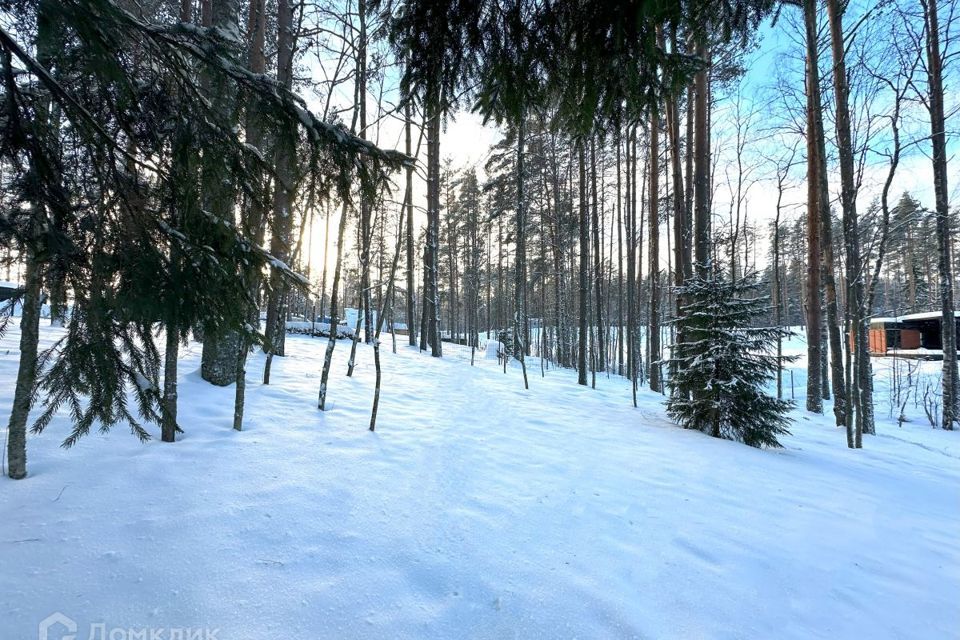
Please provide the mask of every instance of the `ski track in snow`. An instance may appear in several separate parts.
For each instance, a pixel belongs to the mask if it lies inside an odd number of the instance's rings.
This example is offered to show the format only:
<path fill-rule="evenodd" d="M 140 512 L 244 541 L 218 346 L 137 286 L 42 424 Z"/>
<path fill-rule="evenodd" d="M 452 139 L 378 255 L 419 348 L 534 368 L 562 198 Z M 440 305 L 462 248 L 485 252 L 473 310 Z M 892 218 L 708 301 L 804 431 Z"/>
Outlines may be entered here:
<path fill-rule="evenodd" d="M 440 361 L 401 345 L 396 356 L 383 344 L 383 386 L 376 434 L 367 432 L 374 374 L 371 347 L 360 344 L 355 378 L 345 378 L 349 341 L 336 345 L 326 413 L 315 409 L 325 340 L 289 335 L 286 358 L 274 358 L 271 386 L 261 386 L 262 354 L 250 358 L 245 432 L 232 431 L 233 387 L 215 388 L 199 380 L 199 344 L 182 350 L 179 417 L 186 432 L 178 444 L 138 443 L 121 424 L 106 435 L 90 435 L 69 451 L 58 447 L 70 428 L 67 416 L 57 417 L 44 434 L 28 437 L 28 480 L 0 479 L 0 640 L 35 638 L 39 620 L 58 610 L 80 623 L 80 639 L 93 622 L 112 628 L 218 628 L 220 640 L 291 638 L 926 638 L 960 638 L 960 550 L 960 466 L 956 434 L 882 421 L 861 452 L 846 450 L 844 435 L 825 418 L 799 412 L 783 450 L 757 450 L 676 428 L 664 416 L 661 397 L 641 389 L 637 410 L 630 406 L 629 382 L 597 373 L 597 389 L 578 387 L 573 371 L 551 370 L 541 379 L 539 361 L 529 362 L 530 391 L 523 391 L 519 368 L 501 369 L 480 350 L 471 369 L 467 350 L 446 344 Z M 0 415 L 9 416 L 17 364 L 19 333 L 15 325 L 0 342 Z M 61 330 L 42 328 L 42 340 L 49 345 Z"/>

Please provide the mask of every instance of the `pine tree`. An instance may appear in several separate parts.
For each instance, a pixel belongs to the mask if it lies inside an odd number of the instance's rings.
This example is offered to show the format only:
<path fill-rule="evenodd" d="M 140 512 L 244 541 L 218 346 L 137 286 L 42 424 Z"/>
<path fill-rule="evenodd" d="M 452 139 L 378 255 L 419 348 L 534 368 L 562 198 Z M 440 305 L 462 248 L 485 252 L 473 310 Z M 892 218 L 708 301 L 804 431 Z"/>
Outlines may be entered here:
<path fill-rule="evenodd" d="M 777 339 L 785 334 L 781 327 L 754 327 L 758 319 L 769 311 L 767 299 L 756 294 L 761 285 L 744 278 L 734 284 L 717 275 L 706 279 L 695 276 L 677 290 L 686 302 L 678 323 L 682 339 L 674 346 L 671 362 L 678 366 L 669 384 L 675 389 L 700 389 L 691 398 L 679 393 L 671 393 L 667 406 L 668 414 L 685 428 L 696 429 L 715 437 L 735 440 L 754 447 L 780 447 L 777 436 L 789 434 L 786 413 L 793 405 L 766 393 L 767 384 L 774 379 L 779 366 L 776 354 Z"/>

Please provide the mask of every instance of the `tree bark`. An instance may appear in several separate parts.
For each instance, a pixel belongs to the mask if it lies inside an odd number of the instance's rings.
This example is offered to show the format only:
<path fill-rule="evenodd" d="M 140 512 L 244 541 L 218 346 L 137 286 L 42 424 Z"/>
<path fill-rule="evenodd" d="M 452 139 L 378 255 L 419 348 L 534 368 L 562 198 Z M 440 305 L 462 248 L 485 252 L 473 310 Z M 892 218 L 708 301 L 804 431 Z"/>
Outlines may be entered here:
<path fill-rule="evenodd" d="M 262 74 L 266 71 L 265 46 L 265 33 L 266 29 L 265 0 L 252 0 L 248 20 L 248 31 L 250 35 L 249 66 L 251 73 Z M 250 338 L 243 336 L 236 354 L 235 390 L 233 428 L 238 431 L 242 430 L 245 400 L 246 380 L 246 363 L 251 344 Z M 250 198 L 243 222 L 246 232 L 251 235 L 258 246 L 262 244 L 265 231 L 264 224 L 267 213 L 264 206 L 255 198 Z M 259 307 L 257 303 L 262 277 L 258 270 L 252 267 L 245 270 L 250 298 L 249 318 L 252 326 L 259 324 Z M 255 104 L 251 101 L 248 105 L 246 127 L 246 138 L 248 143 L 262 150 L 265 138 Z M 267 176 L 260 175 L 256 186 L 261 193 L 266 192 Z M 265 368 L 264 376 L 269 382 L 269 369 Z M 189 5 L 189 0 L 183 0 L 185 5 Z M 185 14 L 190 11 L 186 7 Z"/>
<path fill-rule="evenodd" d="M 161 422 L 161 441 L 166 442 L 174 442 L 177 428 L 177 411 L 178 391 L 177 376 L 179 349 L 179 335 L 176 327 L 168 324 L 166 328 L 164 360 L 164 379 Z"/>
<path fill-rule="evenodd" d="M 948 183 L 942 67 L 943 62 L 940 47 L 940 32 L 937 0 L 921 0 L 926 24 L 926 45 L 929 98 L 928 106 L 931 128 L 932 158 L 936 213 L 936 224 L 941 311 L 941 327 L 943 355 L 942 395 L 943 409 L 941 425 L 943 429 L 952 430 L 960 421 L 960 376 L 958 370 L 955 306 L 954 302 L 948 193 Z"/>
<path fill-rule="evenodd" d="M 271 242 L 271 255 L 285 263 L 291 260 L 291 235 L 293 226 L 294 172 L 296 161 L 296 132 L 284 131 L 278 134 L 275 164 L 276 176 L 273 198 L 273 220 Z M 288 287 L 285 279 L 278 269 L 272 269 L 271 274 L 264 346 L 266 357 L 263 380 L 268 385 L 273 355 L 283 356 L 283 338 L 285 331 L 287 291 Z M 278 82 L 288 89 L 292 89 L 294 34 L 293 29 L 293 13 L 292 0 L 279 0 L 277 17 L 278 39 Z"/>
<path fill-rule="evenodd" d="M 711 273 L 710 204 L 710 156 L 708 126 L 709 98 L 708 79 L 708 70 L 704 67 L 695 74 L 694 81 L 695 95 L 694 104 L 694 213 L 695 255 L 697 275 L 705 280 Z M 704 40 L 704 36 L 700 36 L 696 44 L 696 54 L 705 66 L 709 59 L 709 53 Z"/>
<path fill-rule="evenodd" d="M 236 365 L 237 351 L 241 346 L 240 336 L 236 331 L 213 330 L 205 326 L 201 361 L 201 378 L 217 386 L 226 386 L 236 381 Z M 221 158 L 211 158 L 202 161 L 202 188 L 204 208 L 218 218 L 226 220 L 233 220 L 236 198 L 236 189 Z M 215 27 L 226 33 L 241 33 L 238 25 L 239 9 L 239 0 L 205 0 L 201 4 L 202 26 Z M 215 78 L 204 81 L 204 90 L 225 122 L 235 113 L 236 96 L 227 91 L 221 80 Z"/>
<path fill-rule="evenodd" d="M 592 204 L 591 211 L 593 238 L 594 289 L 595 309 L 595 319 L 597 327 L 597 363 L 595 369 L 601 371 L 605 371 L 605 335 L 606 330 L 603 320 L 603 292 L 602 288 L 603 280 L 600 232 L 599 202 L 598 197 L 595 140 L 591 137 L 591 155 L 590 159 L 591 171 L 591 184 Z"/>
<path fill-rule="evenodd" d="M 514 352 L 520 361 L 525 389 L 529 389 L 525 359 L 527 331 L 526 304 L 526 221 L 525 168 L 524 162 L 526 137 L 526 114 L 521 114 L 517 124 L 517 202 L 516 221 L 517 229 L 514 295 L 515 299 L 514 332 Z"/>
<path fill-rule="evenodd" d="M 650 298 L 648 340 L 650 354 L 649 361 L 649 382 L 651 391 L 662 392 L 662 385 L 659 362 L 660 356 L 660 329 L 659 306 L 660 291 L 659 276 L 659 134 L 660 119 L 655 106 L 650 111 L 649 208 L 649 264 Z"/>
<path fill-rule="evenodd" d="M 866 312 L 864 300 L 863 258 L 860 251 L 859 224 L 856 206 L 856 194 L 854 158 L 848 99 L 849 93 L 845 60 L 844 34 L 842 24 L 842 11 L 839 0 L 827 0 L 834 66 L 833 70 L 836 107 L 836 124 L 842 188 L 841 192 L 846 260 L 847 286 L 847 318 L 853 340 L 853 361 L 850 368 L 856 368 L 858 374 L 849 378 L 849 399 L 852 403 L 856 421 L 855 425 L 851 424 L 852 412 L 847 412 L 845 419 L 849 444 L 851 427 L 853 426 L 854 446 L 859 443 L 863 432 L 873 433 L 872 413 L 865 410 L 866 405 L 872 406 L 872 390 L 869 381 L 870 362 L 866 347 L 867 326 L 865 320 Z"/>
<path fill-rule="evenodd" d="M 579 261 L 579 324 L 578 347 L 578 384 L 587 386 L 587 369 L 588 321 L 588 305 L 589 287 L 588 283 L 589 259 L 589 226 L 588 209 L 586 199 L 585 141 L 581 138 L 576 141 L 577 146 L 579 177 L 579 248 L 580 252 Z"/>
<path fill-rule="evenodd" d="M 415 315 L 415 252 L 413 221 L 413 166 L 408 166 L 405 171 L 406 175 L 405 207 L 406 217 L 406 317 L 409 346 L 416 346 Z M 405 153 L 412 158 L 412 126 L 410 96 L 406 91 L 404 96 L 406 100 L 404 107 L 405 127 Z"/>
<path fill-rule="evenodd" d="M 820 287 L 821 267 L 820 231 L 820 203 L 819 176 L 821 164 L 818 157 L 818 147 L 816 139 L 815 112 L 819 104 L 819 74 L 817 68 L 818 55 L 817 48 L 816 0 L 804 0 L 806 47 L 807 187 L 807 308 L 806 323 L 808 368 L 806 409 L 813 413 L 823 413 L 822 396 L 821 361 L 822 348 L 820 327 L 821 323 Z"/>
<path fill-rule="evenodd" d="M 339 321 L 339 292 L 342 269 L 342 257 L 344 238 L 347 219 L 347 204 L 345 201 L 341 208 L 341 216 L 338 226 L 337 247 L 333 281 L 331 290 L 329 336 L 328 342 L 325 353 L 318 398 L 318 406 L 319 410 L 325 410 L 325 405 L 328 387 L 329 374 L 331 367 L 333 354 L 336 344 Z"/>
<path fill-rule="evenodd" d="M 426 258 L 425 263 L 426 280 L 424 288 L 428 306 L 427 335 L 432 357 L 442 357 L 442 350 L 440 335 L 440 313 L 438 261 L 439 251 L 440 184 L 440 151 L 439 146 L 441 110 L 441 100 L 437 86 L 427 92 L 427 219 Z"/>
<path fill-rule="evenodd" d="M 8 429 L 7 453 L 8 475 L 11 479 L 21 479 L 27 476 L 26 459 L 26 427 L 36 381 L 39 333 L 41 277 L 41 268 L 33 252 L 29 250 L 26 262 L 25 280 L 20 327 L 20 354 L 17 378 Z"/>
<path fill-rule="evenodd" d="M 627 285 L 626 340 L 627 374 L 631 382 L 631 393 L 633 406 L 637 406 L 636 390 L 637 382 L 636 298 L 636 197 L 636 143 L 635 139 L 636 131 L 628 126 L 625 150 L 626 186 L 625 214 L 626 218 L 625 228 L 627 257 Z"/>
<path fill-rule="evenodd" d="M 384 320 L 388 312 L 388 306 L 392 302 L 396 276 L 403 240 L 403 225 L 406 212 L 401 210 L 399 217 L 396 243 L 389 274 L 388 285 L 377 319 L 373 342 L 375 373 L 375 388 L 370 421 L 368 427 L 369 431 L 374 431 L 378 412 L 380 396 L 382 373 L 380 358 L 380 337 Z M 408 184 L 408 191 L 405 195 L 405 201 L 413 197 Z"/>

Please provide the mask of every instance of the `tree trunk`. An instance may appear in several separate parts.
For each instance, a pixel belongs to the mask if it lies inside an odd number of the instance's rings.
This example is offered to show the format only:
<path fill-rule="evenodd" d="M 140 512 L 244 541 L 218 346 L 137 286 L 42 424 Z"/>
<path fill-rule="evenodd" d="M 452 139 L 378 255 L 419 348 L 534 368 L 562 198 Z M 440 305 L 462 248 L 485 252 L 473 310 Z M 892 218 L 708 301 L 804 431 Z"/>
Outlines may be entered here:
<path fill-rule="evenodd" d="M 339 291 L 342 269 L 342 257 L 344 238 L 347 219 L 347 203 L 344 202 L 341 209 L 341 216 L 338 227 L 337 246 L 333 283 L 331 291 L 329 337 L 325 353 L 318 399 L 318 408 L 324 411 L 327 392 L 327 387 L 334 349 L 336 344 L 339 321 Z"/>
<path fill-rule="evenodd" d="M 413 166 L 408 166 L 405 171 L 406 175 L 405 208 L 407 218 L 406 235 L 406 316 L 409 346 L 416 346 L 415 317 L 415 251 L 413 221 Z M 405 128 L 405 153 L 412 158 L 412 127 L 410 97 L 406 91 L 403 97 L 407 100 L 404 106 Z"/>
<path fill-rule="evenodd" d="M 204 327 L 201 363 L 201 378 L 217 386 L 226 386 L 235 382 L 237 350 L 241 347 L 240 335 L 235 331 L 213 330 Z M 235 186 L 231 181 L 228 170 L 221 158 L 210 157 L 202 161 L 202 188 L 204 208 L 218 218 L 233 221 L 236 196 Z M 205 0 L 201 5 L 203 27 L 215 27 L 226 33 L 241 33 L 238 24 L 239 0 Z M 223 79 L 209 77 L 204 83 L 204 90 L 209 96 L 214 108 L 227 120 L 236 112 L 236 96 L 226 90 Z"/>
<path fill-rule="evenodd" d="M 864 265 L 860 249 L 858 217 L 856 207 L 856 193 L 854 159 L 848 100 L 849 90 L 846 71 L 844 37 L 842 23 L 842 11 L 838 0 L 827 0 L 833 58 L 833 71 L 836 106 L 836 124 L 842 186 L 841 199 L 843 218 L 848 293 L 847 297 L 847 321 L 851 331 L 853 344 L 853 365 L 859 374 L 849 378 L 849 396 L 856 414 L 856 422 L 854 432 L 854 445 L 860 442 L 862 432 L 873 433 L 872 412 L 865 412 L 864 407 L 868 404 L 872 405 L 872 395 L 870 385 L 860 389 L 864 371 L 868 373 L 870 365 L 865 341 L 867 329 L 865 319 L 863 271 Z M 845 421 L 847 427 L 849 444 L 852 418 L 849 411 Z"/>
<path fill-rule="evenodd" d="M 273 195 L 273 220 L 270 253 L 276 258 L 286 263 L 290 262 L 291 252 L 291 236 L 293 225 L 294 169 L 296 162 L 296 131 L 283 131 L 278 135 L 275 161 L 276 177 Z M 269 384 L 270 369 L 274 355 L 284 356 L 282 338 L 285 334 L 287 282 L 279 270 L 273 268 L 270 279 L 271 283 L 267 313 L 264 347 L 266 358 L 263 380 L 264 384 Z M 292 89 L 294 36 L 293 31 L 293 13 L 292 0 L 278 0 L 278 82 L 287 89 Z"/>
<path fill-rule="evenodd" d="M 168 324 L 166 328 L 164 360 L 164 380 L 162 404 L 161 429 L 161 441 L 166 442 L 174 442 L 177 428 L 177 411 L 178 389 L 177 376 L 179 349 L 179 336 L 176 327 Z"/>
<path fill-rule="evenodd" d="M 708 277 L 711 271 L 710 204 L 710 155 L 708 125 L 709 99 L 708 80 L 708 70 L 704 67 L 695 74 L 694 81 L 695 90 L 694 109 L 694 222 L 696 271 L 699 277 L 704 279 Z M 703 35 L 696 42 L 696 54 L 705 65 L 710 58 Z"/>
<path fill-rule="evenodd" d="M 161 407 L 161 440 L 165 442 L 175 442 L 178 426 L 177 421 L 178 397 L 178 367 L 181 321 L 174 308 L 165 322 L 164 383 Z M 191 135 L 188 124 L 180 123 L 172 151 L 174 156 L 172 162 L 177 183 L 189 184 L 197 180 L 196 167 L 190 142 Z M 171 270 L 177 270 L 180 266 L 183 258 L 180 250 L 175 243 L 171 241 L 169 251 Z M 192 8 L 190 0 L 181 0 L 180 17 L 181 22 L 188 23 L 192 21 Z M 175 228 L 179 227 L 180 215 L 178 203 L 169 210 L 170 224 Z M 183 202 L 184 208 L 189 205 Z"/>
<path fill-rule="evenodd" d="M 586 200 L 586 179 L 584 142 L 582 138 L 577 141 L 579 178 L 579 314 L 578 355 L 578 384 L 586 386 L 587 380 L 588 310 L 588 302 L 589 290 L 588 286 L 589 254 L 589 225 L 588 210 Z"/>
<path fill-rule="evenodd" d="M 616 136 L 616 209 L 617 243 L 617 317 L 616 340 L 616 362 L 618 375 L 624 375 L 623 343 L 624 339 L 623 288 L 623 210 L 622 206 L 621 151 L 622 144 L 621 135 L 621 127 L 618 122 L 615 130 Z"/>
<path fill-rule="evenodd" d="M 822 396 L 821 363 L 822 348 L 820 328 L 822 324 L 820 298 L 821 289 L 820 206 L 819 174 L 821 163 L 818 157 L 818 146 L 815 137 L 815 112 L 819 104 L 819 83 L 817 43 L 816 0 L 804 0 L 805 29 L 806 33 L 807 149 L 807 311 L 806 315 L 808 368 L 806 409 L 810 412 L 823 413 Z"/>
<path fill-rule="evenodd" d="M 516 223 L 517 227 L 515 277 L 515 286 L 514 297 L 515 301 L 514 328 L 514 352 L 520 361 L 525 389 L 529 389 L 525 359 L 527 330 L 526 305 L 526 222 L 525 173 L 524 167 L 526 122 L 525 114 L 521 114 L 517 126 L 517 200 Z"/>
<path fill-rule="evenodd" d="M 252 0 L 248 20 L 248 31 L 251 35 L 250 39 L 249 64 L 250 71 L 256 74 L 263 74 L 267 68 L 264 50 L 266 25 L 265 0 Z M 238 431 L 242 430 L 245 400 L 246 378 L 246 363 L 251 345 L 250 339 L 243 336 L 236 354 L 235 392 L 233 428 Z M 250 198 L 243 222 L 247 234 L 252 235 L 257 246 L 262 245 L 265 229 L 264 224 L 267 213 L 264 206 L 255 198 Z M 259 323 L 259 307 L 257 303 L 262 277 L 261 273 L 255 268 L 247 268 L 245 273 L 250 297 L 249 314 L 252 327 Z M 246 129 L 246 138 L 248 143 L 261 150 L 264 145 L 265 137 L 255 105 L 252 101 L 248 106 Z M 262 175 L 258 175 L 257 191 L 265 192 L 268 179 Z M 269 369 L 265 368 L 264 376 L 269 381 Z M 189 5 L 189 0 L 183 0 L 185 5 Z M 184 12 L 189 13 L 188 7 Z"/>
<path fill-rule="evenodd" d="M 821 163 L 820 173 L 821 221 L 822 278 L 826 304 L 826 322 L 829 344 L 830 377 L 833 389 L 835 422 L 837 426 L 844 426 L 846 422 L 847 408 L 847 396 L 844 380 L 843 349 L 839 317 L 839 302 L 834 271 L 834 255 L 832 233 L 832 222 L 830 217 L 825 163 Z M 826 159 L 822 135 L 818 155 L 821 160 Z"/>
<path fill-rule="evenodd" d="M 356 320 L 351 339 L 351 345 L 350 354 L 348 360 L 347 377 L 352 377 L 355 367 L 357 346 L 359 341 L 363 321 L 367 314 L 365 307 L 367 302 L 366 297 L 361 293 L 358 297 L 359 306 Z"/>
<path fill-rule="evenodd" d="M 649 361 L 650 374 L 649 379 L 650 389 L 658 393 L 662 391 L 662 384 L 660 372 L 660 329 L 659 306 L 660 291 L 659 278 L 659 132 L 660 120 L 655 106 L 650 111 L 649 207 L 649 264 L 650 298 L 648 340 L 650 354 Z"/>
<path fill-rule="evenodd" d="M 943 410 L 941 427 L 951 431 L 960 420 L 960 378 L 958 374 L 956 331 L 956 318 L 953 293 L 953 281 L 951 257 L 947 160 L 944 106 L 944 92 L 942 78 L 942 58 L 940 48 L 940 32 L 937 0 L 922 0 L 926 25 L 926 45 L 929 98 L 928 106 L 931 125 L 932 158 L 936 213 L 936 224 L 941 311 L 942 316 L 941 325 L 943 355 L 942 394 Z"/>
<path fill-rule="evenodd" d="M 627 257 L 627 284 L 626 341 L 627 375 L 631 382 L 631 393 L 633 406 L 637 406 L 636 390 L 637 382 L 636 297 L 636 186 L 636 146 L 635 139 L 636 131 L 628 126 L 625 150 L 626 186 L 625 214 L 626 218 L 625 228 Z"/>
<path fill-rule="evenodd" d="M 665 97 L 667 131 L 670 148 L 670 158 L 673 187 L 674 233 L 674 282 L 677 287 L 683 286 L 693 275 L 692 244 L 692 221 L 689 216 L 684 190 L 684 175 L 682 170 L 681 159 L 679 112 L 677 101 L 678 96 L 669 91 Z M 684 296 L 676 295 L 675 315 L 679 318 L 686 303 Z M 676 27 L 671 28 L 671 46 L 674 53 L 678 51 Z M 678 329 L 673 343 L 683 342 L 684 338 L 682 331 Z M 688 395 L 687 390 L 673 389 L 674 393 Z"/>
<path fill-rule="evenodd" d="M 371 194 L 360 193 L 360 298 L 362 302 L 364 337 L 364 342 L 368 344 L 372 342 L 374 333 L 370 275 L 371 247 L 373 238 L 371 220 L 372 215 Z M 367 120 L 366 105 L 367 59 L 367 30 L 366 7 L 367 0 L 358 0 L 359 36 L 357 56 L 357 78 L 358 98 L 357 105 L 360 120 L 359 137 L 366 139 Z"/>
<path fill-rule="evenodd" d="M 382 372 L 380 358 L 380 337 L 384 320 L 388 313 L 388 305 L 392 305 L 392 301 L 398 264 L 403 242 L 403 227 L 405 211 L 401 209 L 399 216 L 397 235 L 394 253 L 391 264 L 389 275 L 387 291 L 382 299 L 382 304 L 377 317 L 373 341 L 375 373 L 375 388 L 370 421 L 368 427 L 369 431 L 374 431 L 378 412 L 382 377 Z M 405 196 L 405 201 L 412 199 L 412 192 L 408 183 L 408 190 Z"/>
<path fill-rule="evenodd" d="M 439 251 L 440 182 L 440 141 L 441 99 L 438 86 L 428 90 L 427 107 L 427 210 L 426 269 L 425 296 L 428 300 L 429 310 L 427 335 L 432 357 L 442 357 L 442 350 L 440 332 L 440 311 L 438 261 Z"/>
<path fill-rule="evenodd" d="M 41 274 L 40 266 L 32 251 L 29 251 L 26 262 L 25 279 L 25 287 L 20 325 L 20 352 L 18 372 L 8 430 L 7 452 L 8 476 L 12 479 L 21 479 L 27 476 L 26 461 L 26 428 L 37 372 L 40 308 Z"/>
<path fill-rule="evenodd" d="M 592 204 L 591 210 L 593 238 L 593 248 L 595 311 L 595 319 L 597 327 L 597 361 L 595 369 L 601 371 L 605 371 L 605 327 L 602 314 L 603 304 L 602 278 L 603 280 L 600 232 L 599 203 L 598 199 L 595 142 L 591 137 L 591 182 Z"/>

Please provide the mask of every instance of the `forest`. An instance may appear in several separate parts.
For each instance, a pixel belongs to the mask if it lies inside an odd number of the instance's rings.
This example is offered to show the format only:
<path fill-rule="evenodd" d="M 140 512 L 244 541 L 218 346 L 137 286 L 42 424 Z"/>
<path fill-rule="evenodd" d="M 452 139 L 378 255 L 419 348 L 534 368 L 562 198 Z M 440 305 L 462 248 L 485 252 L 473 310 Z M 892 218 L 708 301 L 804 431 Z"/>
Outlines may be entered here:
<path fill-rule="evenodd" d="M 449 509 L 465 468 L 519 477 L 559 465 L 554 481 L 576 493 L 583 473 L 615 492 L 634 481 L 579 467 L 595 436 L 608 462 L 633 475 L 632 446 L 648 464 L 688 452 L 708 465 L 725 455 L 720 479 L 780 478 L 783 456 L 810 449 L 813 479 L 835 459 L 850 474 L 880 456 L 904 475 L 914 463 L 957 479 L 954 430 L 960 430 L 959 316 L 954 293 L 960 285 L 960 118 L 960 2 L 949 0 L 0 0 L 0 352 L 0 410 L 7 419 L 3 465 L 12 482 L 0 486 L 32 520 L 56 512 L 30 505 L 32 483 L 119 482 L 166 502 L 204 481 L 167 477 L 164 465 L 213 464 L 213 477 L 229 473 L 227 460 L 260 466 L 231 447 L 264 447 L 262 473 L 290 469 L 299 487 L 324 482 L 353 496 L 355 456 L 394 478 L 434 468 L 437 480 L 425 487 L 399 483 L 413 502 L 435 490 Z M 621 600 L 602 604 L 627 619 L 621 633 L 588 616 L 554 637 L 692 637 L 695 627 L 644 627 Z M 343 636 L 367 638 L 375 627 L 397 637 L 483 636 L 471 615 L 456 608 L 433 635 L 406 618 Z M 897 588 L 948 591 L 960 584 L 953 555 L 946 575 L 924 584 L 929 554 Z M 703 637 L 770 637 L 790 623 L 788 618 L 717 631 Z M 861 500 L 897 507 L 897 479 L 853 488 Z M 918 519 L 940 532 L 960 520 L 939 496 Z M 909 623 L 910 597 L 876 621 L 879 638 Z M 534 461 L 513 471 L 505 439 L 519 429 Z M 471 432 L 463 441 L 430 430 L 450 421 Z M 615 572 L 617 551 L 603 547 L 595 570 Z M 278 616 L 275 628 L 248 636 L 222 621 L 236 637 L 274 637 L 290 620 Z M 951 628 L 955 613 L 943 612 L 922 637 Z M 503 630 L 560 629 L 513 618 Z M 134 471 L 141 450 L 163 479 Z M 519 494 L 500 486 L 489 489 L 514 509 Z M 822 620 L 804 620 L 795 637 L 823 631 Z M 313 466 L 302 450 L 317 450 L 324 470 L 292 471 Z M 311 616 L 302 633 L 334 632 Z M 725 540 L 731 521 L 708 519 Z M 902 530 L 880 531 L 885 551 Z M 161 618 L 166 626 L 201 625 L 201 621 Z M 143 621 L 119 619 L 127 638 Z M 368 508 L 381 488 L 354 496 Z M 439 515 L 435 504 L 420 507 L 427 521 Z M 497 443 L 484 460 L 486 428 Z M 915 459 L 914 445 L 941 457 Z M 692 462 L 680 472 L 704 482 Z M 23 530 L 14 542 L 46 539 Z M 342 495 L 329 504 L 354 512 Z M 514 540 L 493 536 L 507 554 Z M 857 637 L 844 626 L 833 637 Z"/>

